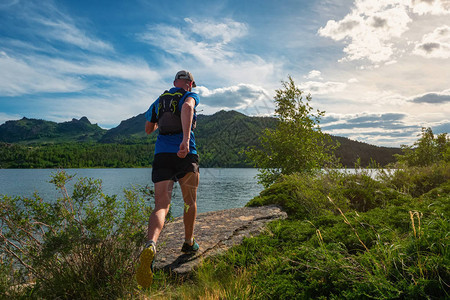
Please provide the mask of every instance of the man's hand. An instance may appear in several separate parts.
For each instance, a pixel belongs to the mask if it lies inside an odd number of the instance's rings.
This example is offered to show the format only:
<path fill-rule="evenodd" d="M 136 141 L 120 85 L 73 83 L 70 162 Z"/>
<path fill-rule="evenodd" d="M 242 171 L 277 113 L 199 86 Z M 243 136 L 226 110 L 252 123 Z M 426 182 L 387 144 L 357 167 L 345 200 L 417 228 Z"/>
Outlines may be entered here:
<path fill-rule="evenodd" d="M 183 139 L 182 143 L 181 143 L 179 148 L 180 148 L 178 152 L 177 151 L 177 156 L 181 158 L 185 158 L 189 152 L 189 140 L 185 140 Z"/>

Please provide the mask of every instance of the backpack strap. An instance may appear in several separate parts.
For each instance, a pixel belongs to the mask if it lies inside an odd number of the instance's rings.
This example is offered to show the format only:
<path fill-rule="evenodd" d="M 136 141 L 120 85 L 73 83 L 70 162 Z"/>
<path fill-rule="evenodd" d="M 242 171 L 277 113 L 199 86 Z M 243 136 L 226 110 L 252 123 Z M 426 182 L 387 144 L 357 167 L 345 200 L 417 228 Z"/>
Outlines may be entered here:
<path fill-rule="evenodd" d="M 181 108 L 177 109 L 180 101 L 181 101 L 187 92 L 187 91 L 181 88 L 179 90 L 174 93 L 171 93 L 167 90 L 162 94 L 159 96 L 159 100 L 157 118 L 158 116 L 158 119 L 162 112 L 165 112 L 170 111 L 175 114 L 180 115 L 181 111 Z"/>

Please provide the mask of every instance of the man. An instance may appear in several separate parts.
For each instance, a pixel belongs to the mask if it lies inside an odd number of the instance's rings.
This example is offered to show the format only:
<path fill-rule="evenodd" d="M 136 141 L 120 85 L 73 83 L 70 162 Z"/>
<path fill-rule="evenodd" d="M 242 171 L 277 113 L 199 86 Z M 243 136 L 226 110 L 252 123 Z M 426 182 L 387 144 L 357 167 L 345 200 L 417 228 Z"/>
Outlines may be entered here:
<path fill-rule="evenodd" d="M 145 130 L 148 135 L 159 128 L 159 132 L 155 146 L 155 154 L 152 169 L 152 179 L 155 191 L 155 207 L 149 219 L 148 228 L 147 242 L 141 255 L 136 277 L 138 284 L 145 288 L 149 287 L 153 281 L 152 265 L 156 252 L 156 244 L 170 206 L 173 183 L 179 181 L 185 206 L 184 212 L 185 240 L 181 250 L 185 253 L 193 253 L 199 250 L 199 246 L 194 240 L 193 236 L 195 220 L 197 212 L 197 190 L 199 182 L 199 173 L 198 158 L 193 130 L 196 118 L 195 109 L 199 102 L 199 95 L 190 91 L 196 86 L 193 76 L 190 72 L 183 70 L 177 73 L 174 80 L 174 87 L 164 93 L 153 103 L 145 114 L 146 119 Z"/>

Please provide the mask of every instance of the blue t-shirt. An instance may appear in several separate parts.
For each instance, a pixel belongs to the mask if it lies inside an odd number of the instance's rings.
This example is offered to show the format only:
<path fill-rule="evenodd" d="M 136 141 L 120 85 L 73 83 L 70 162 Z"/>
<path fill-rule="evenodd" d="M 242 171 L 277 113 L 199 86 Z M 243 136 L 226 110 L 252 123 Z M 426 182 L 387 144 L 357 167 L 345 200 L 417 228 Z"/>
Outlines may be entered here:
<path fill-rule="evenodd" d="M 162 153 L 176 153 L 179 151 L 179 147 L 183 139 L 183 133 L 178 133 L 180 134 L 164 135 L 159 134 L 156 141 L 155 148 L 155 154 Z M 159 97 L 150 107 L 145 114 L 146 120 L 153 123 L 157 123 L 158 119 L 157 120 L 158 111 Z M 198 105 L 200 100 L 198 94 L 191 92 L 187 92 L 180 101 L 178 105 L 178 110 L 181 111 L 182 106 L 188 97 L 192 97 L 195 101 L 195 109 Z M 191 128 L 190 136 L 189 153 L 192 154 L 197 154 L 195 139 L 193 132 Z M 174 93 L 181 89 L 174 87 L 169 90 L 169 93 Z M 195 111 L 194 113 L 194 119 L 196 118 Z"/>

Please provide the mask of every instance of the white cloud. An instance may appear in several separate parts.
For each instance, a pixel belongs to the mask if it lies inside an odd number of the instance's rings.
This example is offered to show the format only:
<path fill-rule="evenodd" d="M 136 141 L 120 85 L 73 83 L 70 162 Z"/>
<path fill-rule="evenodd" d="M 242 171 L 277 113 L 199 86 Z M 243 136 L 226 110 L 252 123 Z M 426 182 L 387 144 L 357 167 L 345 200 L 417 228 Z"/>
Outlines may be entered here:
<path fill-rule="evenodd" d="M 40 39 L 44 44 L 49 41 L 56 41 L 61 42 L 66 46 L 74 46 L 84 50 L 103 53 L 106 51 L 110 52 L 114 50 L 112 45 L 95 37 L 86 30 L 80 20 L 76 20 L 61 11 L 53 1 L 22 1 L 19 3 L 8 6 L 9 13 L 13 13 L 27 31 Z"/>
<path fill-rule="evenodd" d="M 329 82 L 308 81 L 307 82 L 303 82 L 299 84 L 299 88 L 307 93 L 310 93 L 313 97 L 316 95 L 323 95 L 332 94 L 337 92 L 342 91 L 347 87 L 347 83 L 328 81 Z"/>
<path fill-rule="evenodd" d="M 35 33 L 39 34 L 48 39 L 49 38 L 73 45 L 85 50 L 96 51 L 94 52 L 109 51 L 113 51 L 112 45 L 96 38 L 90 37 L 83 32 L 78 28 L 76 26 L 70 18 L 62 19 L 49 19 L 46 17 L 40 17 L 33 20 L 42 27 Z"/>
<path fill-rule="evenodd" d="M 216 23 L 210 20 L 200 21 L 193 21 L 189 18 L 184 18 L 185 22 L 191 26 L 192 32 L 199 35 L 205 39 L 218 39 L 222 43 L 226 44 L 235 39 L 245 36 L 247 33 L 248 29 L 246 24 L 234 21 L 230 19 L 225 19 L 223 23 Z"/>
<path fill-rule="evenodd" d="M 94 87 L 100 82 L 104 85 L 107 84 L 112 86 L 106 91 L 116 90 L 121 84 L 116 80 L 127 80 L 129 86 L 145 88 L 156 83 L 160 80 L 160 76 L 156 71 L 150 70 L 146 63 L 139 61 L 120 61 L 94 57 L 89 57 L 82 61 L 71 61 L 59 58 L 50 58 L 45 56 L 35 55 L 30 55 L 26 58 L 14 57 L 10 57 L 4 52 L 0 52 L 0 90 L 0 94 L 11 96 L 16 96 L 34 93 L 68 93 L 79 92 L 85 90 L 89 87 L 91 92 L 95 91 Z M 96 80 L 92 80 L 89 76 L 99 76 L 103 78 L 101 81 Z"/>
<path fill-rule="evenodd" d="M 343 41 L 346 45 L 343 50 L 346 55 L 341 61 L 368 60 L 373 63 L 387 62 L 388 64 L 397 62 L 397 58 L 409 53 L 410 49 L 407 45 L 412 43 L 416 44 L 414 53 L 426 57 L 449 58 L 449 35 L 447 31 L 448 26 L 439 27 L 432 33 L 425 35 L 421 42 L 407 39 L 404 34 L 409 33 L 414 38 L 409 31 L 413 22 L 417 21 L 420 16 L 426 17 L 426 15 L 440 16 L 450 14 L 450 0 L 356 0 L 350 13 L 340 20 L 329 20 L 326 25 L 318 30 L 319 35 L 330 38 L 336 41 Z"/>
<path fill-rule="evenodd" d="M 50 70 L 52 66 L 45 64 L 39 67 L 34 66 L 29 62 L 19 58 L 14 58 L 9 56 L 4 52 L 0 52 L 0 68 L 3 72 L 0 72 L 0 94 L 7 96 L 17 96 L 27 94 L 42 92 L 73 92 L 82 90 L 85 88 L 85 84 L 80 80 L 74 77 L 64 76 L 61 74 L 56 75 Z"/>
<path fill-rule="evenodd" d="M 385 65 L 390 65 L 398 63 L 398 61 L 396 60 L 392 60 L 387 62 L 386 61 Z"/>
<path fill-rule="evenodd" d="M 450 81 L 449 73 L 450 43 L 450 20 L 444 15 L 445 11 L 428 10 L 423 15 L 414 10 L 414 5 L 437 4 L 444 7 L 444 1 L 431 0 L 422 4 L 418 1 L 404 0 L 376 1 L 356 0 L 352 9 L 342 18 L 328 21 L 327 25 L 320 29 L 319 34 L 343 43 L 345 48 L 343 58 L 338 66 L 333 64 L 328 67 L 321 67 L 322 74 L 327 74 L 327 82 L 345 82 L 349 85 L 334 92 L 326 93 L 327 89 L 318 84 L 319 96 L 312 98 L 322 105 L 321 110 L 345 115 L 349 112 L 359 112 L 363 110 L 381 115 L 386 111 L 406 113 L 407 117 L 401 122 L 406 126 L 411 126 L 411 131 L 406 130 L 403 138 L 401 129 L 377 129 L 375 125 L 372 133 L 362 128 L 355 129 L 347 128 L 334 128 L 332 134 L 343 135 L 364 141 L 381 145 L 392 145 L 409 144 L 415 141 L 421 126 L 443 126 L 442 122 L 450 112 L 449 93 L 445 92 Z M 439 123 L 436 119 L 430 120 L 423 113 L 431 114 L 435 117 L 440 116 Z M 391 136 L 390 141 L 382 141 L 382 135 Z M 400 16 L 397 21 L 395 16 Z"/>
<path fill-rule="evenodd" d="M 201 78 L 207 78 L 212 85 L 223 86 L 227 84 L 234 85 L 240 83 L 248 83 L 260 85 L 265 84 L 274 73 L 277 66 L 271 62 L 267 62 L 258 55 L 250 54 L 234 47 L 234 40 L 244 36 L 247 30 L 247 25 L 226 19 L 222 22 L 217 22 L 196 20 L 194 24 L 190 19 L 184 19 L 188 26 L 181 31 L 178 27 L 160 24 L 148 26 L 148 31 L 138 36 L 142 41 L 159 48 L 175 57 L 167 59 L 167 64 L 182 60 L 184 66 L 194 66 L 190 69 L 195 75 L 196 81 L 201 85 Z"/>
<path fill-rule="evenodd" d="M 209 43 L 203 40 L 199 41 L 195 40 L 191 35 L 188 36 L 179 29 L 172 26 L 157 24 L 159 25 L 148 27 L 148 31 L 140 36 L 141 40 L 161 48 L 165 51 L 176 56 L 182 56 L 186 54 L 190 55 L 195 59 L 208 66 L 212 65 L 216 62 L 233 56 L 234 54 L 224 48 L 224 44 L 220 42 L 213 42 Z"/>
<path fill-rule="evenodd" d="M 364 141 L 373 144 L 387 146 L 393 146 L 397 147 L 401 144 L 412 144 L 416 139 L 417 133 L 419 133 L 421 127 L 414 120 L 410 120 L 411 116 L 405 113 L 399 113 L 395 112 L 387 113 L 380 113 L 362 112 L 355 114 L 333 114 L 323 119 L 321 126 L 323 131 L 333 135 L 344 136 L 354 140 Z"/>
<path fill-rule="evenodd" d="M 270 97 L 268 93 L 264 88 L 250 84 L 237 84 L 239 85 L 210 90 L 203 86 L 196 87 L 196 90 L 201 97 L 203 103 L 208 106 L 232 109 L 241 109 L 250 106 L 254 106 L 257 101 L 269 101 Z"/>
<path fill-rule="evenodd" d="M 308 75 L 304 76 L 304 78 L 309 79 L 324 79 L 321 76 L 321 72 L 317 70 L 313 70 L 309 72 Z"/>
<path fill-rule="evenodd" d="M 55 71 L 55 73 L 68 74 L 72 74 L 80 76 L 101 76 L 110 79 L 119 79 L 145 83 L 149 83 L 157 81 L 160 77 L 157 71 L 154 71 L 149 68 L 146 62 L 139 60 L 113 60 L 97 57 L 89 57 L 82 61 L 71 61 L 63 59 L 48 59 L 45 64 L 50 64 Z"/>
<path fill-rule="evenodd" d="M 438 104 L 441 104 L 450 103 L 450 90 L 446 90 L 448 91 L 438 92 L 432 92 L 420 95 L 414 97 L 409 101 L 416 103 Z"/>
<path fill-rule="evenodd" d="M 141 40 L 161 48 L 169 53 L 176 55 L 182 55 L 187 54 L 191 55 L 197 60 L 206 65 L 211 65 L 218 61 L 231 58 L 237 54 L 226 46 L 234 39 L 244 36 L 247 31 L 247 25 L 227 19 L 222 23 L 215 23 L 211 21 L 198 21 L 194 22 L 188 18 L 184 18 L 187 27 L 182 30 L 173 26 L 160 24 L 154 25 L 148 27 L 148 32 L 140 35 Z M 198 39 L 197 35 L 201 36 Z"/>
<path fill-rule="evenodd" d="M 450 1 L 448 0 L 411 0 L 411 4 L 413 12 L 418 14 L 421 15 L 427 14 L 442 15 L 450 14 Z"/>
<path fill-rule="evenodd" d="M 392 40 L 399 37 L 408 30 L 408 25 L 412 20 L 408 15 L 406 6 L 400 1 L 378 1 L 362 0 L 355 2 L 355 6 L 349 14 L 339 21 L 331 20 L 327 22 L 326 26 L 319 29 L 318 33 L 322 36 L 331 38 L 336 41 L 344 40 L 348 43 L 344 50 L 347 55 L 345 60 L 356 60 L 367 59 L 376 63 L 389 60 L 394 53 L 395 49 Z"/>
<path fill-rule="evenodd" d="M 423 36 L 422 40 L 416 44 L 414 51 L 414 55 L 415 54 L 428 58 L 450 58 L 450 26 L 443 26 L 437 28 L 432 32 Z"/>

